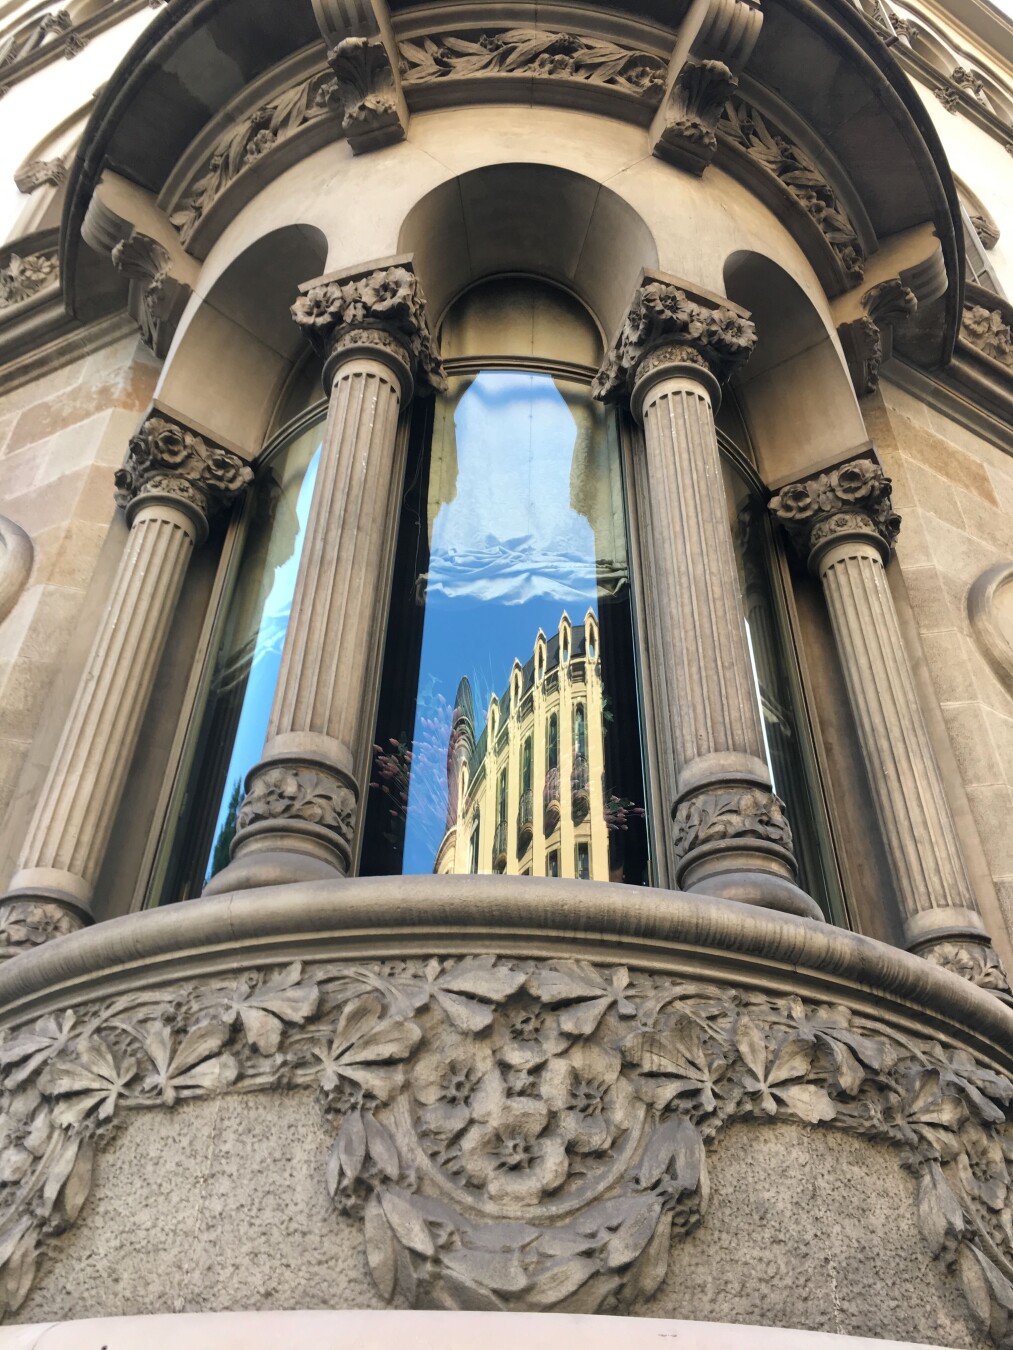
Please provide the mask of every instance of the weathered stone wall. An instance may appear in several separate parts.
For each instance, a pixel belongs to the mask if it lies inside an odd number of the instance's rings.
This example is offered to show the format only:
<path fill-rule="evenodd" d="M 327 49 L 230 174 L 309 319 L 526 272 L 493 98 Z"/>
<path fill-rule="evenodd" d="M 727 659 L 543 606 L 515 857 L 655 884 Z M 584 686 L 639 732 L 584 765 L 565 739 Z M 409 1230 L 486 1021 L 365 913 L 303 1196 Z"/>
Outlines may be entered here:
<path fill-rule="evenodd" d="M 863 407 L 868 430 L 894 483 L 894 505 L 904 519 L 896 551 L 920 636 L 920 643 L 979 838 L 1008 926 L 1013 927 L 1013 698 L 991 669 L 973 635 L 968 612 L 969 589 L 988 567 L 1013 560 L 1013 458 L 884 381 L 881 398 L 865 400 Z"/>
<path fill-rule="evenodd" d="M 28 532 L 34 552 L 31 574 L 13 609 L 0 626 L 0 817 L 7 827 L 0 832 L 0 881 L 10 877 L 9 837 L 19 821 L 22 833 L 30 804 L 20 799 L 32 787 L 19 786 L 33 740 L 44 723 L 58 729 L 75 684 L 62 678 L 79 647 L 87 648 L 101 599 L 87 594 L 114 515 L 112 476 L 153 390 L 159 366 L 135 338 L 128 338 L 67 365 L 0 398 L 0 511 Z"/>

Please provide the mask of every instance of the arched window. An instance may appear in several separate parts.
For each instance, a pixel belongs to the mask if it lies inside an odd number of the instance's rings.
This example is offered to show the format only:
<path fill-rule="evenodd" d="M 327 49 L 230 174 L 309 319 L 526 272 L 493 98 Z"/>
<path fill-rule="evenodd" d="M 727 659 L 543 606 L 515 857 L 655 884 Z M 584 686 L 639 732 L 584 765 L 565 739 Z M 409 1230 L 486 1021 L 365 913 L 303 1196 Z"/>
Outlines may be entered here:
<path fill-rule="evenodd" d="M 502 278 L 480 284 L 460 297 L 442 320 L 440 343 L 449 378 L 449 390 L 415 413 L 394 572 L 403 581 L 388 624 L 375 737 L 378 746 L 392 739 L 411 748 L 411 774 L 399 844 L 392 846 L 382 793 L 371 790 L 364 822 L 360 872 L 425 872 L 457 850 L 455 870 L 464 871 L 472 817 L 483 806 L 500 823 L 518 814 L 517 848 L 494 845 L 492 868 L 545 875 L 548 852 L 556 851 L 561 875 L 575 876 L 574 840 L 558 836 L 572 827 L 564 810 L 549 837 L 533 827 L 535 793 L 545 803 L 548 774 L 573 747 L 559 745 L 560 726 L 571 736 L 575 700 L 586 707 L 581 753 L 589 760 L 588 826 L 596 837 L 589 853 L 599 879 L 650 880 L 622 455 L 616 413 L 591 399 L 590 384 L 604 351 L 601 334 L 583 307 L 558 288 L 526 278 Z M 511 714 L 497 734 L 491 726 L 476 725 L 468 786 L 453 822 L 447 821 L 447 702 L 463 677 L 470 683 L 476 715 L 508 690 Z M 608 791 L 637 806 L 631 829 L 611 828 L 602 791 L 603 776 Z M 567 616 L 590 612 L 597 618 L 598 662 L 583 661 L 585 628 Z M 505 765 L 516 797 L 501 810 L 494 794 Z"/>

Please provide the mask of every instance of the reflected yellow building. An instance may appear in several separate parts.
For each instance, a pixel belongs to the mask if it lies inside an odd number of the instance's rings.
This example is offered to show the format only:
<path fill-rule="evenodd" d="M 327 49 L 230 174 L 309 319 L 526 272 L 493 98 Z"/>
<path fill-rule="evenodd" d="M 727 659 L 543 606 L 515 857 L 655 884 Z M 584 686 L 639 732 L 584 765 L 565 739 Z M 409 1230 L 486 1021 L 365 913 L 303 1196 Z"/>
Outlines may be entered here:
<path fill-rule="evenodd" d="M 477 740 L 471 686 L 465 677 L 458 688 L 447 755 L 448 789 L 447 827 L 433 870 L 442 874 L 476 872 L 610 879 L 609 840 L 626 803 L 613 796 L 605 782 L 604 734 L 607 715 L 603 692 L 597 615 L 589 609 L 582 624 L 574 626 L 564 611 L 556 633 L 549 638 L 539 629 L 531 657 L 524 664 L 516 657 L 506 691 L 490 699 L 485 725 Z"/>

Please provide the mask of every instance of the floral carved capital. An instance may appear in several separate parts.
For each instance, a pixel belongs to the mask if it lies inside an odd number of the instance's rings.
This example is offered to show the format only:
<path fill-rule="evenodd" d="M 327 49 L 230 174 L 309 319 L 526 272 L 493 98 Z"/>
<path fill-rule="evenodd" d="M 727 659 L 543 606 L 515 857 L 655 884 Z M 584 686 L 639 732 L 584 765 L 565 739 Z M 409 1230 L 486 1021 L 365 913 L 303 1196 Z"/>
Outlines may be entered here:
<path fill-rule="evenodd" d="M 423 291 L 414 273 L 406 267 L 396 265 L 343 279 L 328 280 L 310 285 L 291 308 L 292 318 L 327 355 L 361 345 L 395 346 L 394 349 L 416 378 L 436 389 L 445 388 L 442 364 L 430 330 Z"/>
<path fill-rule="evenodd" d="M 147 498 L 166 497 L 189 505 L 206 518 L 238 497 L 252 479 L 252 470 L 239 456 L 212 443 L 180 424 L 159 415 L 146 420 L 130 442 L 123 465 L 115 474 L 116 504 L 123 509 L 136 508 Z"/>
<path fill-rule="evenodd" d="M 736 839 L 770 841 L 790 851 L 792 846 L 792 833 L 781 800 L 771 792 L 751 788 L 718 792 L 701 792 L 680 803 L 675 812 L 673 845 L 679 858 L 704 845 Z"/>
<path fill-rule="evenodd" d="M 864 533 L 874 536 L 881 546 L 892 549 L 899 532 L 900 518 L 892 509 L 891 482 L 880 466 L 870 459 L 856 459 L 829 471 L 785 486 L 769 503 L 769 509 L 783 526 L 803 557 L 807 559 L 815 548 L 842 534 Z"/>
<path fill-rule="evenodd" d="M 671 1248 L 707 1218 L 709 1151 L 731 1125 L 777 1122 L 835 1130 L 891 1147 L 917 1182 L 916 1214 L 930 1252 L 958 1275 L 974 1317 L 1006 1345 L 1013 1306 L 1011 1138 L 1006 1122 L 1013 1082 L 963 1049 L 889 1026 L 838 1004 L 585 962 L 471 956 L 278 966 L 131 991 L 29 1021 L 0 1039 L 0 1305 L 6 1314 L 23 1304 L 52 1238 L 71 1226 L 102 1179 L 102 1148 L 124 1121 L 227 1093 L 313 1092 L 334 1136 L 320 1179 L 339 1214 L 360 1219 L 369 1268 L 382 1299 L 415 1307 L 622 1313 L 643 1310 L 666 1276 Z"/>
<path fill-rule="evenodd" d="M 748 318 L 726 306 L 710 306 L 690 299 L 683 290 L 673 284 L 657 280 L 648 282 L 638 288 L 614 347 L 609 351 L 592 387 L 594 396 L 605 401 L 614 401 L 630 394 L 637 381 L 659 364 L 651 359 L 660 349 L 671 349 L 670 362 L 703 366 L 720 380 L 748 358 L 756 342 L 755 328 Z"/>

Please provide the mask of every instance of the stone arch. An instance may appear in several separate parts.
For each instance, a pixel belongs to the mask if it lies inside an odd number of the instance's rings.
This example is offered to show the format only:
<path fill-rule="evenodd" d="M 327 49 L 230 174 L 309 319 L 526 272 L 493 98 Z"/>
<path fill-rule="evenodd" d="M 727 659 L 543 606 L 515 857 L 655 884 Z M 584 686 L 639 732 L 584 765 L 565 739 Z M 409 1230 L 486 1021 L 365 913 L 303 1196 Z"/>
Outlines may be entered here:
<path fill-rule="evenodd" d="M 611 334 L 621 321 L 642 269 L 658 267 L 658 248 L 650 228 L 631 205 L 601 183 L 568 169 L 536 163 L 504 163 L 473 169 L 440 184 L 416 201 L 403 218 L 398 241 L 399 251 L 411 253 L 434 315 L 441 315 L 457 295 L 481 279 L 503 273 L 534 273 L 575 293 L 597 319 L 606 334 Z"/>
<path fill-rule="evenodd" d="M 320 229 L 302 224 L 292 224 L 270 232 L 246 247 L 214 282 L 206 295 L 193 297 L 167 360 L 155 397 L 182 413 L 188 422 L 202 424 L 220 438 L 231 442 L 251 458 L 259 451 L 281 394 L 305 352 L 305 339 L 288 314 L 299 284 L 323 272 L 328 242 Z"/>
<path fill-rule="evenodd" d="M 741 251 L 730 254 L 723 265 L 726 295 L 750 311 L 760 337 L 752 357 L 734 380 L 736 395 L 751 436 L 762 475 L 767 482 L 782 480 L 816 461 L 827 462 L 842 456 L 867 440 L 864 424 L 844 360 L 828 325 L 798 283 L 782 267 L 757 252 Z"/>

